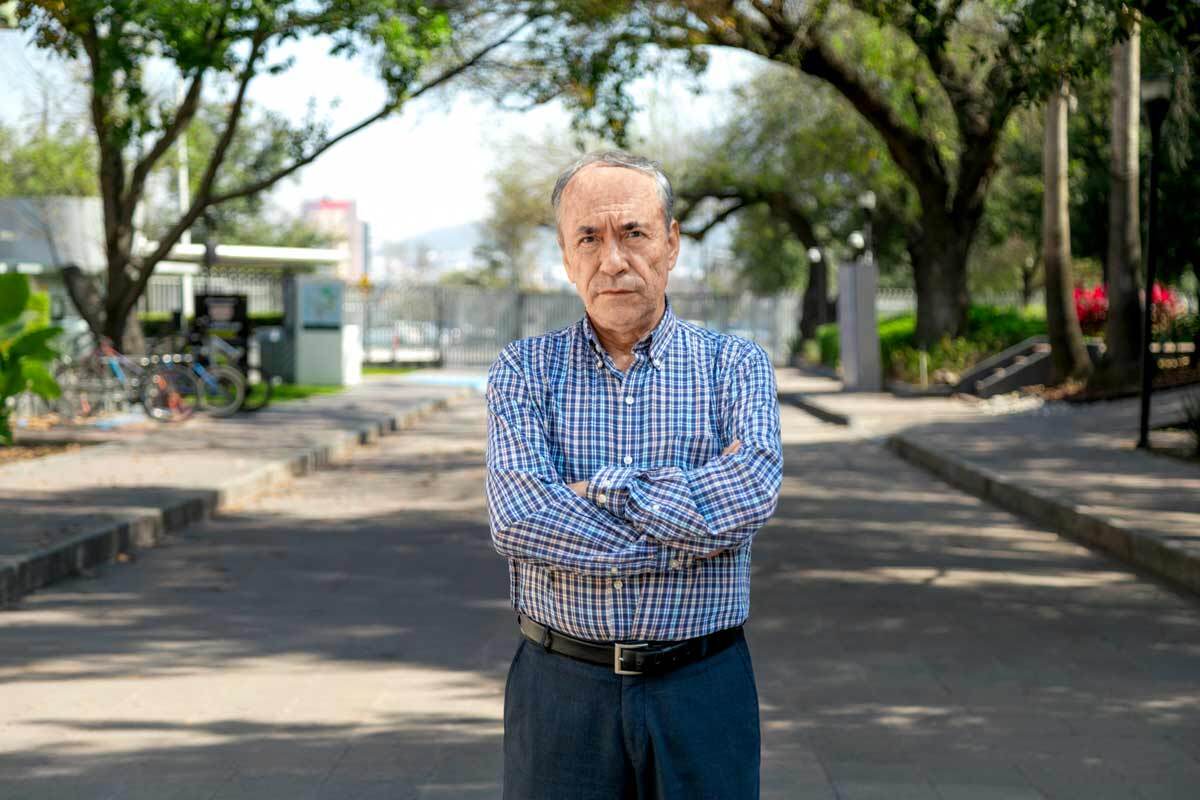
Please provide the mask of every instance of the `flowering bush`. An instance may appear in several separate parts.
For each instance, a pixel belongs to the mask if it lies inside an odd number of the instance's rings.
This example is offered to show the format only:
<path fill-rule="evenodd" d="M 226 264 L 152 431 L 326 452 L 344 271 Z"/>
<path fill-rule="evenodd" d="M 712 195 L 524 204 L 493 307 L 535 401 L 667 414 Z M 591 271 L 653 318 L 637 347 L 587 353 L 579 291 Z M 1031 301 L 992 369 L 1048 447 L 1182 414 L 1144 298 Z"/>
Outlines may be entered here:
<path fill-rule="evenodd" d="M 1099 284 L 1089 290 L 1077 285 L 1074 290 L 1074 300 L 1076 312 L 1082 331 L 1086 335 L 1096 335 L 1103 331 L 1107 317 L 1108 309 L 1107 289 L 1105 284 Z"/>
<path fill-rule="evenodd" d="M 1109 304 L 1106 284 L 1099 284 L 1089 289 L 1077 285 L 1074 290 L 1074 299 L 1076 312 L 1084 335 L 1099 335 L 1103 332 L 1107 317 Z M 1184 310 L 1184 306 L 1178 294 L 1168 287 L 1156 282 L 1151 292 L 1152 312 L 1152 327 L 1155 332 L 1165 331 L 1171 324 Z"/>
<path fill-rule="evenodd" d="M 1152 329 L 1156 334 L 1165 331 L 1176 317 L 1180 316 L 1185 310 L 1184 304 L 1179 295 L 1169 288 L 1156 283 L 1153 288 L 1151 295 L 1152 307 Z"/>

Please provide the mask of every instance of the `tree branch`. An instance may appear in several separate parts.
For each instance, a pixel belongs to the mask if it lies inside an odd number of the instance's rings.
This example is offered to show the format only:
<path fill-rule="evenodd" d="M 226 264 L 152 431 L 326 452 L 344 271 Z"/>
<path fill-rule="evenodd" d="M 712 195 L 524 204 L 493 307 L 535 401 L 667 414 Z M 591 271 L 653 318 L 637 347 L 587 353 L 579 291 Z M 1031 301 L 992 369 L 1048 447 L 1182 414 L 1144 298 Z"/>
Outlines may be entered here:
<path fill-rule="evenodd" d="M 396 111 L 404 103 L 412 100 L 450 80 L 474 65 L 490 52 L 508 41 L 529 24 L 531 20 L 526 20 L 505 35 L 484 47 L 469 59 L 446 70 L 399 101 L 386 104 L 378 111 L 327 140 L 311 152 L 272 174 L 239 188 L 213 196 L 208 200 L 208 205 L 215 205 L 262 191 L 315 160 L 324 152 L 344 139 Z"/>
<path fill-rule="evenodd" d="M 731 205 L 717 214 L 706 223 L 695 229 L 680 230 L 683 235 L 698 241 L 703 239 L 711 230 L 734 214 L 753 203 L 739 198 Z"/>
<path fill-rule="evenodd" d="M 192 203 L 189 208 L 161 239 L 152 253 L 139 261 L 139 272 L 134 290 L 126 295 L 126 311 L 131 308 L 147 284 L 156 264 L 166 257 L 179 238 L 208 207 L 263 191 L 313 161 L 337 143 L 394 112 L 404 103 L 412 100 L 448 81 L 475 65 L 489 53 L 506 43 L 532 22 L 527 19 L 496 40 L 484 46 L 469 59 L 447 69 L 401 99 L 386 104 L 378 111 L 323 142 L 307 155 L 263 178 L 231 191 L 216 194 L 212 192 L 216 175 L 234 135 L 241 113 L 248 84 L 254 76 L 254 64 L 267 37 L 256 38 L 249 54 L 221 137 L 215 147 Z"/>
<path fill-rule="evenodd" d="M 190 227 L 210 203 L 209 198 L 217 172 L 235 135 L 242 111 L 248 86 L 256 73 L 256 64 L 268 35 L 258 31 L 251 40 L 251 45 L 222 133 L 215 145 L 195 196 L 189 208 L 163 238 L 149 257 L 137 260 L 138 274 L 133 284 L 133 290 L 124 295 L 121 302 L 121 310 L 128 313 L 144 290 L 153 272 L 154 266 L 166 256 L 185 230 Z"/>
<path fill-rule="evenodd" d="M 926 206 L 945 209 L 949 190 L 947 172 L 935 145 L 920 133 L 909 128 L 880 94 L 864 80 L 858 72 L 833 52 L 823 40 L 812 34 L 809 46 L 803 50 L 796 65 L 805 72 L 825 81 L 838 90 L 881 135 L 897 165 L 912 179 Z"/>
<path fill-rule="evenodd" d="M 127 203 L 131 208 L 140 201 L 143 187 L 147 177 L 155 165 L 177 139 L 191 121 L 198 107 L 202 89 L 204 70 L 200 69 L 194 76 L 184 97 L 171 121 L 144 157 L 135 165 L 130 182 Z"/>

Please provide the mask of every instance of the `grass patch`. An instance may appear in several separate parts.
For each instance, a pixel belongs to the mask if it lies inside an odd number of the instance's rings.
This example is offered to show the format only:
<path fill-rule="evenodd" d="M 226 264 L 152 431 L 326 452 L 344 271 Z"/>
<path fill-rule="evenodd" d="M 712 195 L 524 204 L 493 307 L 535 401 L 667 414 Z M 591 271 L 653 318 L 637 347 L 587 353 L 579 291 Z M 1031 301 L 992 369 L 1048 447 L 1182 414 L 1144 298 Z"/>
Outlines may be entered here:
<path fill-rule="evenodd" d="M 412 372 L 420 369 L 420 367 L 410 366 L 367 365 L 364 365 L 362 369 L 363 375 L 397 375 Z"/>
<path fill-rule="evenodd" d="M 316 396 L 336 394 L 345 390 L 345 386 L 334 386 L 281 383 L 273 387 L 271 403 L 286 402 Z M 265 387 L 260 382 L 248 387 L 246 403 L 253 406 L 260 405 Z"/>

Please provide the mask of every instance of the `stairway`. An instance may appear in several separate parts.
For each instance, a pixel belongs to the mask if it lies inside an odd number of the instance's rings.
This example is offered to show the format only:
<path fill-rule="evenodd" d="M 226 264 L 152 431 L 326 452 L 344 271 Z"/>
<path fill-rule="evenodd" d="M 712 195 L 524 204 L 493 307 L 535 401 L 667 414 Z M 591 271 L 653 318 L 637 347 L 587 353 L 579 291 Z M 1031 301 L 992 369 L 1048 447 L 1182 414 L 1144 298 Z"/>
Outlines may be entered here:
<path fill-rule="evenodd" d="M 1014 391 L 1025 386 L 1048 383 L 1052 380 L 1053 368 L 1050 345 L 1046 336 L 1039 334 L 982 361 L 962 376 L 954 390 L 986 398 Z M 1102 346 L 1099 341 L 1087 341 L 1088 352 L 1094 363 L 1098 360 Z"/>

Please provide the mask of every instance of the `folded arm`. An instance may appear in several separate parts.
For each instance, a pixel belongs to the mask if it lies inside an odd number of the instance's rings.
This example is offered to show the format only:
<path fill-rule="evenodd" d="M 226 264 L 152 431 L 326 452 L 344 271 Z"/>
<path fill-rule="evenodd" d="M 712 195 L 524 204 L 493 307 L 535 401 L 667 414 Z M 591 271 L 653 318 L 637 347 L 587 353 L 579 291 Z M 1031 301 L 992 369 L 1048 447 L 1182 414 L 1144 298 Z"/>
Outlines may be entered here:
<path fill-rule="evenodd" d="M 618 518 L 666 545 L 701 556 L 746 544 L 775 511 L 782 477 L 782 456 L 777 393 L 773 366 L 763 348 L 753 344 L 731 369 L 729 391 L 721 413 L 727 440 L 738 440 L 741 447 L 725 452 L 693 470 L 673 466 L 649 469 L 619 466 L 604 467 L 587 482 L 586 497 Z"/>
<path fill-rule="evenodd" d="M 510 348 L 505 348 L 489 372 L 487 392 L 488 428 L 486 492 L 493 546 L 505 558 L 529 560 L 549 567 L 592 575 L 628 574 L 666 569 L 673 554 L 643 533 L 577 494 L 565 483 L 552 464 L 546 439 L 544 422 Z"/>

